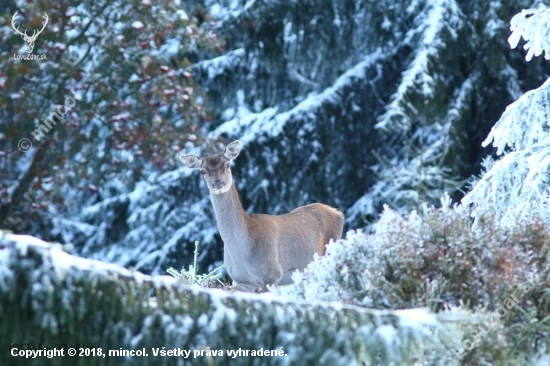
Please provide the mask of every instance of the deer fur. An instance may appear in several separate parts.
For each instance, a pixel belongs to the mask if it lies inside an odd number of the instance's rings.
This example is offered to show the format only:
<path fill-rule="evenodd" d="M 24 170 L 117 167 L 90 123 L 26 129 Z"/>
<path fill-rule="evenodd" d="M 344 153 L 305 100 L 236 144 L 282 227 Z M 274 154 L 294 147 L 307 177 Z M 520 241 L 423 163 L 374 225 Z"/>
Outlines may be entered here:
<path fill-rule="evenodd" d="M 315 203 L 297 208 L 289 213 L 280 215 L 250 214 L 243 209 L 235 185 L 230 168 L 231 162 L 239 155 L 241 145 L 238 140 L 227 145 L 223 153 L 201 158 L 194 155 L 179 155 L 180 159 L 187 167 L 200 170 L 203 174 L 209 190 L 219 232 L 224 243 L 224 265 L 239 290 L 252 292 L 259 287 L 265 292 L 268 285 L 287 285 L 292 283 L 291 274 L 297 270 L 302 270 L 313 260 L 315 252 L 322 256 L 325 251 L 325 245 L 331 240 L 337 240 L 341 238 L 344 220 L 343 214 L 332 207 L 319 203 Z"/>

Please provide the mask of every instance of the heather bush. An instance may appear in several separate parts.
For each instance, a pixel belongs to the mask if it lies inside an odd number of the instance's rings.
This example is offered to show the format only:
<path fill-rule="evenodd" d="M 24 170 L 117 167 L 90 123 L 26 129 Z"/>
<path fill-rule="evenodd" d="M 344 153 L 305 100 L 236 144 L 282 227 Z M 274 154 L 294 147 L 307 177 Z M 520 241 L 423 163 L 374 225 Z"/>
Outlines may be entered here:
<path fill-rule="evenodd" d="M 496 215 L 481 215 L 473 227 L 469 206 L 452 206 L 448 197 L 444 197 L 441 209 L 425 206 L 406 217 L 386 208 L 373 232 L 369 234 L 358 231 L 350 231 L 346 238 L 329 245 L 325 256 L 316 258 L 305 271 L 294 275 L 295 286 L 280 289 L 281 293 L 300 299 L 337 301 L 378 309 L 399 309 L 427 307 L 436 312 L 445 311 L 452 306 L 471 310 L 476 321 L 464 328 L 464 339 L 474 334 L 489 314 L 513 294 L 518 300 L 518 304 L 508 311 L 500 324 L 476 342 L 476 346 L 463 360 L 469 362 L 491 361 L 494 365 L 509 359 L 521 364 L 529 357 L 548 350 L 550 321 L 550 234 L 544 221 L 532 216 L 517 215 L 515 223 L 501 226 Z M 533 285 L 521 296 L 530 280 Z"/>

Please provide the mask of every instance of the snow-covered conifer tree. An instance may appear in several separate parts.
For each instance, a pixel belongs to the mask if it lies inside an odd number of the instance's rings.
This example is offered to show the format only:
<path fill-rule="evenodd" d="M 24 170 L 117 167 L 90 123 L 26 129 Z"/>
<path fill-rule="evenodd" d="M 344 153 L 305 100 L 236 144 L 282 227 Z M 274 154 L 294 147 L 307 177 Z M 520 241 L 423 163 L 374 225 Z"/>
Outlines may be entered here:
<path fill-rule="evenodd" d="M 498 213 L 506 215 L 511 214 L 531 214 L 535 212 L 550 221 L 550 214 L 548 210 L 550 187 L 550 77 L 543 85 L 526 93 L 508 107 L 498 122 L 497 122 L 482 145 L 486 146 L 492 143 L 500 157 L 496 162 L 489 158 L 486 162 L 486 172 L 464 198 L 462 203 L 475 203 L 478 212 L 488 207 L 494 207 Z M 527 52 L 525 58 L 528 62 L 535 56 L 544 55 L 545 59 L 550 59 L 550 9 L 546 8 L 524 10 L 512 18 L 510 28 L 512 33 L 508 40 L 512 48 L 516 48 L 522 38 L 526 41 L 524 48 Z"/>

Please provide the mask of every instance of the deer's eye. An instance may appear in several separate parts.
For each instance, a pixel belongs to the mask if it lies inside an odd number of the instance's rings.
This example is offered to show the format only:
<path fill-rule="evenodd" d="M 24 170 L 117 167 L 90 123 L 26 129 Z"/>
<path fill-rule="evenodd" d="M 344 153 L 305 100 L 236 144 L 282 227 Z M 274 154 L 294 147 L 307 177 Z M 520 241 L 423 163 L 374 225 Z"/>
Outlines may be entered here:
<path fill-rule="evenodd" d="M 205 171 L 205 170 L 201 170 L 201 172 L 204 176 L 206 172 Z"/>
<path fill-rule="evenodd" d="M 227 163 L 226 166 L 227 169 L 231 168 L 230 167 L 230 163 Z"/>

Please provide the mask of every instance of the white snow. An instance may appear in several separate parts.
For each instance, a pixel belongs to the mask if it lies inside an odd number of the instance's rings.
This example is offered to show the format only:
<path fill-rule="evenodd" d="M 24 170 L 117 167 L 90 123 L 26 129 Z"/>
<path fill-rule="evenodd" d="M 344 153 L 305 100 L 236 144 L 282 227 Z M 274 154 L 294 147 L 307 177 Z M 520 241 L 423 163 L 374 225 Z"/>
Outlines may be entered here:
<path fill-rule="evenodd" d="M 131 114 L 128 112 L 123 112 L 121 113 L 116 115 L 112 117 L 111 118 L 112 121 L 116 122 L 126 120 L 131 118 Z"/>
<path fill-rule="evenodd" d="M 434 314 L 429 312 L 429 310 L 424 308 L 416 308 L 412 309 L 397 310 L 395 313 L 399 318 L 399 327 L 414 329 L 418 330 L 425 329 L 429 329 L 425 326 L 438 326 L 439 324 Z"/>
<path fill-rule="evenodd" d="M 520 214 L 541 214 L 544 219 L 550 221 L 547 208 L 550 201 L 550 195 L 547 178 L 550 173 L 550 121 L 548 117 L 550 113 L 550 78 L 540 87 L 526 93 L 515 102 L 508 106 L 502 116 L 492 129 L 483 144 L 484 147 L 491 143 L 496 147 L 498 155 L 503 155 L 501 159 L 497 160 L 461 201 L 465 204 L 475 203 L 479 205 L 475 211 L 481 211 L 490 207 L 496 210 L 497 214 L 513 215 Z M 503 218 L 503 223 L 510 221 Z M 480 205 L 482 201 L 486 205 Z"/>
<path fill-rule="evenodd" d="M 522 10 L 521 14 L 516 14 L 512 19 L 510 29 L 512 32 L 508 40 L 511 48 L 516 48 L 521 38 L 523 38 L 527 41 L 523 48 L 528 51 L 525 57 L 527 61 L 531 60 L 533 56 L 539 56 L 545 51 L 545 59 L 550 60 L 550 39 L 548 35 L 550 31 L 550 8 L 542 7 L 538 9 L 530 9 Z"/>
<path fill-rule="evenodd" d="M 140 30 L 144 28 L 144 24 L 140 21 L 134 21 L 131 25 L 131 27 L 135 29 Z"/>
<path fill-rule="evenodd" d="M 197 68 L 207 70 L 208 75 L 208 79 L 212 79 L 223 74 L 228 67 L 228 65 L 235 65 L 241 62 L 241 61 L 246 55 L 244 48 L 237 48 L 239 49 L 232 50 L 221 56 L 208 60 L 201 61 L 194 65 L 194 68 Z"/>
<path fill-rule="evenodd" d="M 390 351 L 394 346 L 395 348 L 395 343 L 399 341 L 399 335 L 396 329 L 390 325 L 382 325 L 376 329 L 375 334 L 381 337 L 386 345 L 387 350 Z"/>
<path fill-rule="evenodd" d="M 16 247 L 23 256 L 27 254 L 29 246 L 34 246 L 49 250 L 52 260 L 56 270 L 64 270 L 68 271 L 75 267 L 81 270 L 100 272 L 106 272 L 123 276 L 132 277 L 139 281 L 148 280 L 152 280 L 151 276 L 144 275 L 139 272 L 133 272 L 117 265 L 96 260 L 83 258 L 71 255 L 63 251 L 60 247 L 45 242 L 37 238 L 27 235 L 4 234 L 5 240 L 15 243 Z M 167 286 L 177 283 L 177 279 L 171 276 L 154 276 L 155 280 L 160 283 Z M 2 250 L 0 256 L 0 263 L 8 261 L 6 251 Z"/>

